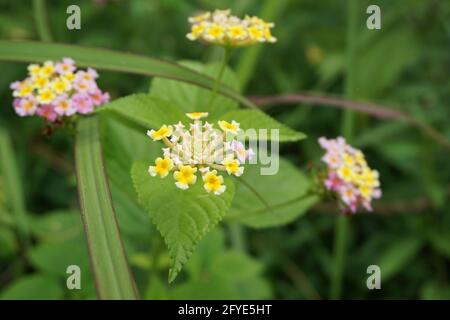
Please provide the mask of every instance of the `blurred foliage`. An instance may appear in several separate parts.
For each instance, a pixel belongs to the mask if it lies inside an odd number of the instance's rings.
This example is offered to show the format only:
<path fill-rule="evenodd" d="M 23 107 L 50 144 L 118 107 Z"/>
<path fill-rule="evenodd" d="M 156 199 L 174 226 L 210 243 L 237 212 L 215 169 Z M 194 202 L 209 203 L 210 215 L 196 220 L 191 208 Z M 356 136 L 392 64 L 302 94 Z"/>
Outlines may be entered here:
<path fill-rule="evenodd" d="M 317 206 L 307 212 L 298 207 L 281 212 L 290 223 L 281 227 L 255 230 L 247 229 L 240 239 L 225 225 L 207 236 L 175 282 L 169 286 L 166 281 L 169 258 L 159 235 L 151 224 L 147 215 L 133 200 L 135 196 L 129 173 L 134 160 L 152 160 L 157 152 L 150 143 L 143 144 L 141 136 L 124 123 L 109 118 L 102 121 L 102 136 L 113 197 L 128 256 L 142 297 L 151 299 L 164 298 L 274 298 L 282 299 L 327 298 L 331 270 L 334 212 L 328 206 Z M 177 60 L 216 61 L 219 57 L 217 50 L 186 41 L 187 17 L 197 10 L 230 7 L 239 13 L 262 14 L 276 21 L 277 44 L 256 49 L 243 49 L 234 53 L 230 64 L 241 78 L 248 94 L 263 95 L 305 91 L 341 95 L 345 78 L 346 30 L 346 7 L 343 1 L 322 0 L 259 1 L 253 0 L 128 1 L 120 0 L 79 1 L 82 12 L 82 30 L 70 31 L 65 28 L 66 8 L 72 2 L 51 0 L 47 4 L 52 34 L 57 41 L 126 51 Z M 372 214 L 358 214 L 351 218 L 348 259 L 345 271 L 343 298 L 403 298 L 450 299 L 450 239 L 449 192 L 450 170 L 447 151 L 416 130 L 402 123 L 388 122 L 357 115 L 355 144 L 364 149 L 371 166 L 379 170 L 384 194 Z M 39 119 L 18 118 L 14 113 L 9 83 L 25 76 L 25 64 L 1 63 L 0 94 L 0 124 L 11 136 L 24 190 L 33 245 L 26 249 L 20 244 L 4 185 L 0 182 L 0 298 L 94 299 L 95 293 L 78 211 L 73 161 L 73 138 L 64 132 L 56 132 L 49 140 L 41 135 L 42 123 Z M 447 74 L 450 69 L 450 3 L 438 0 L 377 0 L 382 10 L 382 29 L 378 31 L 367 30 L 365 9 L 372 1 L 360 0 L 360 9 L 356 66 L 358 99 L 400 108 L 409 112 L 450 138 L 450 81 Z M 310 171 L 312 161 L 318 161 L 321 153 L 316 143 L 317 137 L 324 135 L 331 137 L 339 134 L 339 110 L 303 104 L 298 106 L 275 106 L 265 109 L 270 115 L 294 129 L 307 133 L 309 139 L 281 146 L 284 161 L 291 163 L 285 169 L 295 167 Z M 29 1 L 0 0 L 0 38 L 5 39 L 38 39 Z M 102 71 L 99 84 L 115 98 L 138 92 L 148 92 L 150 81 L 143 77 Z M 282 197 L 288 192 L 296 196 L 295 187 L 303 179 L 286 171 L 286 178 L 261 185 L 270 197 Z M 68 291 L 65 286 L 66 266 L 76 264 L 82 268 L 82 290 Z M 382 289 L 370 291 L 366 288 L 367 266 L 378 264 L 382 271 Z M 240 209 L 256 211 L 261 204 L 244 193 L 230 213 L 230 222 Z M 270 217 L 258 219 L 247 218 L 243 223 L 254 227 L 271 225 Z M 235 244 L 240 241 L 245 242 L 245 251 L 239 250 Z"/>

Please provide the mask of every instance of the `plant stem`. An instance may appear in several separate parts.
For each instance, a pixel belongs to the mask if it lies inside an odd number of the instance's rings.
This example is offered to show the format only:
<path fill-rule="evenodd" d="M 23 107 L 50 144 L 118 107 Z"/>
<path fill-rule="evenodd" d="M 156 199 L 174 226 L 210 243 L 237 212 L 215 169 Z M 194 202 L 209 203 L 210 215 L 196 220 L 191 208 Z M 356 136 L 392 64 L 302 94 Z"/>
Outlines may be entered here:
<path fill-rule="evenodd" d="M 241 252 L 245 252 L 246 250 L 245 232 L 241 225 L 235 223 L 231 223 L 230 222 L 229 227 L 231 242 L 232 247 L 237 251 Z"/>
<path fill-rule="evenodd" d="M 210 96 L 209 100 L 207 104 L 207 110 L 211 110 L 212 107 L 217 96 L 221 82 L 224 72 L 230 57 L 231 53 L 231 48 L 227 47 L 224 47 L 223 51 L 223 55 L 219 71 L 214 83 L 213 90 Z"/>
<path fill-rule="evenodd" d="M 341 296 L 343 279 L 345 267 L 347 244 L 347 235 L 349 227 L 348 217 L 340 214 L 336 219 L 335 229 L 334 250 L 334 257 L 330 291 L 330 299 L 339 299 Z M 358 0 L 347 0 L 348 19 L 347 36 L 347 66 L 346 89 L 346 96 L 350 99 L 355 97 L 355 93 L 356 71 L 355 67 L 356 59 L 356 34 L 358 18 Z M 350 110 L 345 110 L 342 122 L 342 134 L 349 142 L 353 139 L 354 123 L 354 113 Z"/>
<path fill-rule="evenodd" d="M 39 36 L 42 40 L 46 42 L 50 42 L 52 41 L 52 37 L 50 29 L 49 24 L 46 8 L 45 0 L 33 0 L 33 7 L 36 25 Z"/>

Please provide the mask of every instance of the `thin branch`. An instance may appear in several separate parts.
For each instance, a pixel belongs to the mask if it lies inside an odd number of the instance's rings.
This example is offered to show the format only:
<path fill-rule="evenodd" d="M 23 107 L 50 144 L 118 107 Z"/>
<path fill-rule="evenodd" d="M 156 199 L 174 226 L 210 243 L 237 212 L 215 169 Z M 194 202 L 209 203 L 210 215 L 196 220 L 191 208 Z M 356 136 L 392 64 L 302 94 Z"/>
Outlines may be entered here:
<path fill-rule="evenodd" d="M 255 96 L 249 97 L 249 100 L 253 102 L 260 107 L 269 105 L 292 104 L 306 103 L 343 109 L 349 109 L 354 111 L 368 114 L 380 119 L 389 119 L 407 122 L 413 126 L 419 129 L 425 134 L 443 146 L 450 150 L 450 140 L 428 124 L 420 121 L 404 111 L 397 110 L 394 108 L 371 103 L 358 102 L 336 97 L 322 96 L 306 94 L 285 94 L 287 95 L 275 96 Z"/>
<path fill-rule="evenodd" d="M 386 215 L 414 214 L 424 213 L 428 210 L 432 210 L 434 206 L 432 202 L 427 198 L 423 197 L 409 200 L 401 200 L 385 202 L 380 201 L 373 204 L 373 212 L 369 212 L 361 211 L 361 213 L 369 215 L 375 215 L 379 216 Z M 329 202 L 327 203 L 319 203 L 314 206 L 313 210 L 322 213 L 338 214 L 340 212 L 338 206 L 334 203 Z M 450 196 L 450 186 L 448 186 L 447 196 Z"/>

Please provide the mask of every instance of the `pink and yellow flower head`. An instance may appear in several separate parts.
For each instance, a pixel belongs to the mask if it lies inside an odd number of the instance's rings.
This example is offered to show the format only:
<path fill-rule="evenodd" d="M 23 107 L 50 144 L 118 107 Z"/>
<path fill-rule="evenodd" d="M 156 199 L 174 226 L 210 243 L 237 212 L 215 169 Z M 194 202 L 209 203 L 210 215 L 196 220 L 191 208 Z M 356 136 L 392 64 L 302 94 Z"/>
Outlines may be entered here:
<path fill-rule="evenodd" d="M 94 111 L 95 108 L 109 101 L 109 94 L 100 90 L 97 85 L 96 80 L 98 76 L 97 72 L 89 67 L 87 71 L 77 70 L 74 60 L 64 57 L 61 61 L 57 62 L 48 61 L 41 65 L 35 64 L 28 65 L 28 77 L 22 81 L 18 81 L 11 84 L 10 87 L 13 91 L 14 100 L 13 105 L 16 112 L 19 116 L 32 116 L 36 115 L 45 119 L 50 122 L 54 122 L 63 118 L 78 114 L 88 114 Z"/>
<path fill-rule="evenodd" d="M 216 11 L 203 13 L 189 18 L 188 20 L 191 25 L 191 31 L 187 34 L 187 38 L 192 41 L 200 39 L 209 43 L 217 45 L 235 47 L 240 47 L 267 42 L 271 43 L 276 42 L 276 38 L 271 35 L 271 30 L 275 24 L 269 23 L 257 17 L 246 16 L 244 20 L 232 15 L 230 10 L 214 10 Z"/>
<path fill-rule="evenodd" d="M 154 141 L 162 141 L 165 146 L 162 150 L 163 156 L 156 159 L 155 164 L 149 167 L 148 171 L 150 175 L 154 177 L 158 175 L 162 178 L 166 177 L 172 170 L 176 187 L 185 190 L 197 182 L 197 173 L 201 174 L 204 188 L 206 192 L 219 195 L 226 190 L 223 177 L 217 173 L 221 171 L 230 175 L 241 176 L 244 172 L 243 164 L 254 156 L 254 152 L 250 149 L 246 150 L 244 144 L 238 141 L 233 137 L 233 141 L 226 141 L 230 135 L 228 131 L 232 129 L 236 134 L 239 130 L 239 123 L 232 121 L 231 123 L 225 122 L 233 126 L 231 129 L 222 125 L 224 121 L 219 121 L 220 130 L 214 128 L 213 124 L 206 121 L 203 125 L 200 119 L 207 117 L 209 113 L 203 112 L 186 113 L 186 117 L 194 121 L 187 126 L 180 122 L 172 125 L 162 125 L 159 129 L 147 131 L 147 135 Z"/>
<path fill-rule="evenodd" d="M 367 211 L 372 211 L 371 203 L 373 199 L 377 199 L 381 197 L 381 192 L 378 171 L 372 169 L 368 166 L 363 153 L 359 150 L 347 144 L 344 138 L 328 139 L 321 137 L 319 141 L 320 146 L 327 151 L 321 160 L 327 164 L 328 170 L 327 179 L 323 182 L 327 189 L 337 194 L 346 211 L 355 213 L 359 206 L 363 206 Z"/>

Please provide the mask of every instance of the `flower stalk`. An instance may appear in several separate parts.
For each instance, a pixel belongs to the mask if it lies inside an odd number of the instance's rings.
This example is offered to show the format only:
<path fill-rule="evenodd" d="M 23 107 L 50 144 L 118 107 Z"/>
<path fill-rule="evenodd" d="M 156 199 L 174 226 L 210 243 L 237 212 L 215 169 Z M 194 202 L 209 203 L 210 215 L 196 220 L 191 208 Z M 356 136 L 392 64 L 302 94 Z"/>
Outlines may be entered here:
<path fill-rule="evenodd" d="M 333 266 L 330 291 L 330 299 L 340 299 L 341 295 L 346 256 L 347 242 L 349 223 L 349 217 L 344 215 L 339 215 L 336 219 L 335 230 Z M 356 52 L 356 34 L 358 18 L 358 0 L 347 0 L 348 16 L 347 39 L 347 66 L 346 89 L 346 96 L 350 99 L 354 98 L 356 76 L 356 72 L 354 64 Z M 354 113 L 350 110 L 345 110 L 343 115 L 342 126 L 342 132 L 344 137 L 351 143 L 354 129 Z"/>

